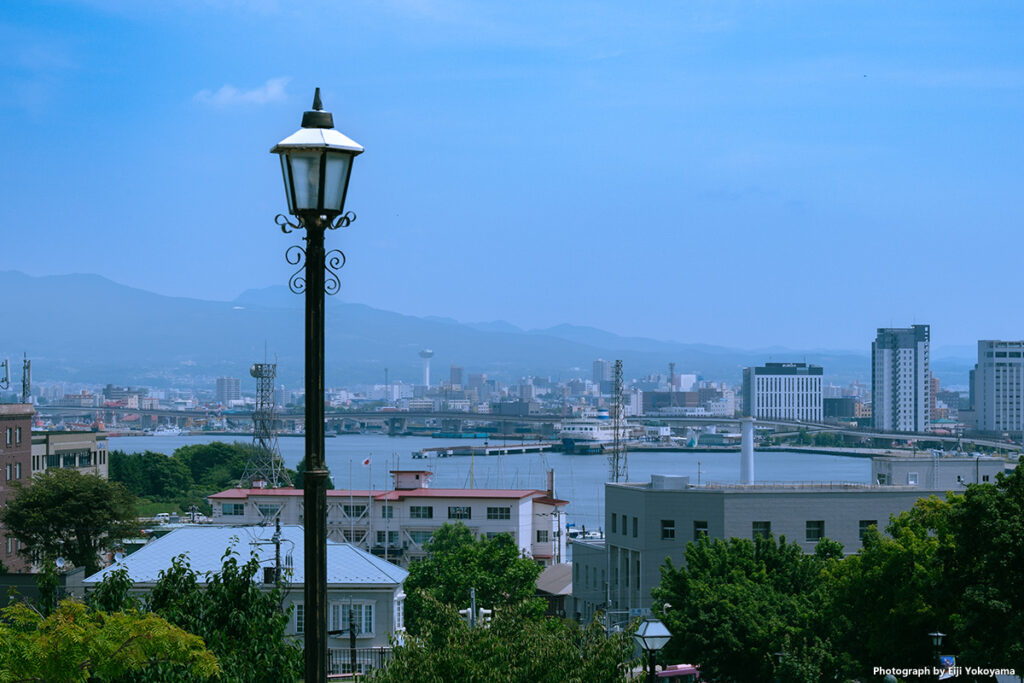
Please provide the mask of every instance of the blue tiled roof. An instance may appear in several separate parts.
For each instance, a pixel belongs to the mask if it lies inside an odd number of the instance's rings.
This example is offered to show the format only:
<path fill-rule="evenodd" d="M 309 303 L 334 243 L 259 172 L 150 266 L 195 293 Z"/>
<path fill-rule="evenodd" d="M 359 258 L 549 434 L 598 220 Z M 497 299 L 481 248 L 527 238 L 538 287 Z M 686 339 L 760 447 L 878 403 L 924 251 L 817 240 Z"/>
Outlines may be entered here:
<path fill-rule="evenodd" d="M 160 571 L 170 568 L 173 558 L 185 554 L 192 568 L 201 576 L 221 570 L 225 553 L 230 547 L 237 555 L 240 563 L 246 562 L 253 553 L 260 558 L 262 566 L 273 566 L 275 548 L 272 539 L 274 528 L 269 526 L 210 526 L 203 525 L 178 528 L 85 580 L 87 585 L 102 581 L 106 574 L 120 568 L 126 568 L 133 583 L 153 583 L 158 580 Z M 327 585 L 394 585 L 402 583 L 409 572 L 351 545 L 327 540 Z M 288 583 L 299 584 L 304 582 L 304 556 L 303 527 L 296 525 L 281 525 L 281 548 L 282 566 L 292 571 Z"/>

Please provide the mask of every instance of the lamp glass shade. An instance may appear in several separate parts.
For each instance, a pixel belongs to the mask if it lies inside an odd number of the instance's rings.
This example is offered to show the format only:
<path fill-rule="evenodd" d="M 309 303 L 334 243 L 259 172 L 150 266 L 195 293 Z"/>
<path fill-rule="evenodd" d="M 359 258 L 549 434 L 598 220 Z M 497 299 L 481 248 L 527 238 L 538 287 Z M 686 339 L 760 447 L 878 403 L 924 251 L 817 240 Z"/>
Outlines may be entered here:
<path fill-rule="evenodd" d="M 645 619 L 640 625 L 634 635 L 634 639 L 642 649 L 649 651 L 656 651 L 662 649 L 671 638 L 672 634 L 660 620 L 656 619 Z"/>
<path fill-rule="evenodd" d="M 938 648 L 942 646 L 942 641 L 946 634 L 937 631 L 928 634 L 931 639 L 932 644 L 934 648 Z"/>

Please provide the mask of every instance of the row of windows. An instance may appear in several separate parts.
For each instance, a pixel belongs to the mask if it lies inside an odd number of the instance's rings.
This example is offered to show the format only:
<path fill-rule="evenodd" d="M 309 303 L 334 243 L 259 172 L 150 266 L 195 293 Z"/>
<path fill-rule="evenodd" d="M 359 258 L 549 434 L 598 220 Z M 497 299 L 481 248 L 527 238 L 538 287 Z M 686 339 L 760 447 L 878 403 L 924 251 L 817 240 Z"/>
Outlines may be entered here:
<path fill-rule="evenodd" d="M 5 469 L 6 481 L 10 481 L 15 479 L 20 480 L 22 477 L 22 463 L 7 463 Z"/>
<path fill-rule="evenodd" d="M 817 542 L 826 536 L 824 520 L 808 520 L 805 524 L 805 541 L 810 542 Z M 771 535 L 771 521 L 752 521 L 752 538 L 765 537 Z M 676 525 L 675 520 L 661 520 L 661 540 L 674 540 L 676 536 Z M 695 542 L 709 534 L 708 521 L 697 520 L 693 522 L 693 534 L 692 538 Z M 877 520 L 859 520 L 859 538 L 863 539 L 864 534 L 869 527 L 877 525 Z"/>
<path fill-rule="evenodd" d="M 16 445 L 20 445 L 22 442 L 22 427 L 18 426 L 19 427 L 6 427 L 6 446 Z"/>
<path fill-rule="evenodd" d="M 80 468 L 106 464 L 106 450 L 100 450 L 93 452 L 87 449 L 64 451 L 52 454 L 32 456 L 32 466 L 34 471 L 52 468 Z"/>
<path fill-rule="evenodd" d="M 621 531 L 622 535 L 629 535 L 628 526 L 628 516 L 622 513 L 621 518 Z M 611 513 L 611 533 L 617 533 L 620 526 L 617 520 L 619 516 L 615 513 Z M 638 537 L 638 517 L 632 517 L 632 535 L 634 538 Z"/>
<path fill-rule="evenodd" d="M 463 520 L 472 519 L 472 511 L 470 506 L 448 506 L 448 519 Z M 487 508 L 487 520 L 511 520 L 511 508 L 506 506 Z M 411 519 L 433 519 L 433 506 L 410 506 L 409 511 Z M 359 518 L 365 514 L 367 505 L 346 504 L 341 506 L 345 516 L 352 518 Z M 223 503 L 222 508 L 222 515 L 244 515 L 244 503 Z M 257 507 L 264 517 L 275 517 L 281 509 L 280 505 L 259 503 Z M 393 506 L 386 505 L 381 508 L 382 518 L 392 519 L 394 513 Z"/>

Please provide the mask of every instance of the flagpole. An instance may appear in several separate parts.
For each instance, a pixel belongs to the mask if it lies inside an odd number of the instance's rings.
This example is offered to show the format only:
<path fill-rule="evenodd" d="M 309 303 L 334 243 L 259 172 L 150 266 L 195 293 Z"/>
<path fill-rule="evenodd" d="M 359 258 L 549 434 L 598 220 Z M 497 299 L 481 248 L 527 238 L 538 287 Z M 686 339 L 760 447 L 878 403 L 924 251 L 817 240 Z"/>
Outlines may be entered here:
<path fill-rule="evenodd" d="M 367 550 L 372 552 L 372 545 L 374 541 L 373 536 L 373 516 L 372 512 L 373 506 L 373 493 L 372 470 L 372 453 L 371 451 L 368 465 L 368 478 L 369 484 L 367 509 L 368 519 Z"/>

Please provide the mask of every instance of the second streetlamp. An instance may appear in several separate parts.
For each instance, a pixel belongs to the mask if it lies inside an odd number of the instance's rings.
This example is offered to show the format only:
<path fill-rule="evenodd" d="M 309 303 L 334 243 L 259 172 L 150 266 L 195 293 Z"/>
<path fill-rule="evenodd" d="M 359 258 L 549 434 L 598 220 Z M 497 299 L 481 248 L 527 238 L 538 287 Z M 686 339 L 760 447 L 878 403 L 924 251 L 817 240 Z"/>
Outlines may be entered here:
<path fill-rule="evenodd" d="M 296 218 L 294 223 L 280 213 L 275 220 L 285 233 L 304 229 L 306 248 L 294 244 L 285 251 L 288 263 L 300 266 L 288 281 L 292 292 L 305 294 L 305 455 L 303 481 L 305 652 L 305 683 L 322 683 L 327 680 L 326 511 L 326 490 L 328 473 L 325 462 L 324 415 L 324 293 L 334 294 L 341 288 L 337 271 L 345 262 L 344 254 L 336 249 L 325 253 L 324 236 L 326 231 L 348 226 L 356 217 L 344 211 L 344 206 L 354 157 L 362 153 L 364 148 L 335 129 L 332 114 L 324 111 L 317 87 L 312 110 L 304 113 L 300 129 L 274 146 L 271 151 L 280 157 L 289 213 Z"/>
<path fill-rule="evenodd" d="M 649 672 L 648 679 L 651 683 L 655 682 L 655 659 L 657 652 L 663 648 L 671 638 L 672 634 L 662 622 L 655 618 L 646 618 L 639 626 L 633 636 L 635 641 L 648 655 Z"/>

